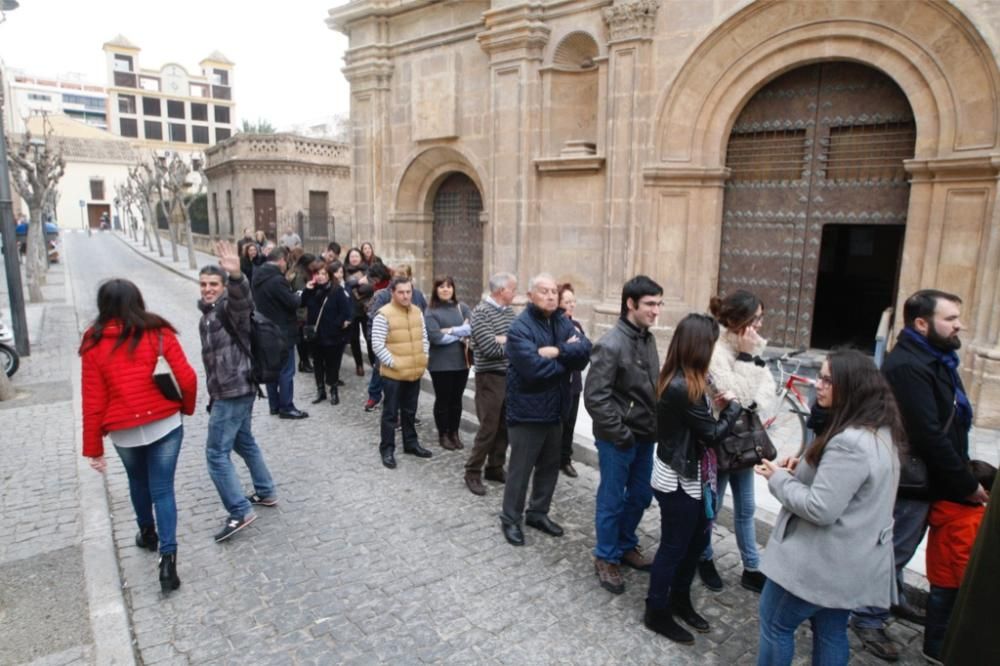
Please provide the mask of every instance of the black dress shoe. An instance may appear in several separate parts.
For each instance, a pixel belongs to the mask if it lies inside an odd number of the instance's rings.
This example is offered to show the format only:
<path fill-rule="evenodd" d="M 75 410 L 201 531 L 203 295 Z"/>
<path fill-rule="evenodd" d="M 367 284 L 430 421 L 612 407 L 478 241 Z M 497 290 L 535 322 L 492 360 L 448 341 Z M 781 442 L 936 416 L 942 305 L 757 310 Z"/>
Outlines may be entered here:
<path fill-rule="evenodd" d="M 387 468 L 392 469 L 396 469 L 396 463 L 393 451 L 382 451 L 381 456 L 382 464 Z"/>
<path fill-rule="evenodd" d="M 416 444 L 409 447 L 404 447 L 404 453 L 407 454 L 413 455 L 420 458 L 432 458 L 432 452 L 424 448 L 418 444 Z"/>
<path fill-rule="evenodd" d="M 564 529 L 545 515 L 531 518 L 526 518 L 525 523 L 529 526 L 539 530 L 553 537 L 560 537 L 564 535 Z"/>
<path fill-rule="evenodd" d="M 710 632 L 710 626 L 708 622 L 694 610 L 689 598 L 685 600 L 671 600 L 670 609 L 672 613 L 685 623 L 700 633 L 706 633 Z"/>
<path fill-rule="evenodd" d="M 270 415 L 274 416 L 279 414 L 279 410 L 275 409 L 271 409 L 270 411 Z"/>
<path fill-rule="evenodd" d="M 312 404 L 318 404 L 326 400 L 328 396 L 324 393 L 319 393 L 317 397 L 317 398 L 312 401 Z"/>
<path fill-rule="evenodd" d="M 308 413 L 297 409 L 293 409 L 288 411 L 282 412 L 279 413 L 279 419 L 303 419 L 308 417 L 310 415 Z"/>
<path fill-rule="evenodd" d="M 502 523 L 502 531 L 507 542 L 514 546 L 525 546 L 525 541 L 523 533 L 519 525 L 513 524 Z"/>
<path fill-rule="evenodd" d="M 335 387 L 331 388 L 330 400 L 330 405 L 338 405 L 340 401 L 339 400 L 339 393 L 337 388 Z"/>
<path fill-rule="evenodd" d="M 338 379 L 336 381 L 336 385 L 339 389 L 339 387 L 343 387 L 346 385 L 345 384 L 342 380 Z"/>
<path fill-rule="evenodd" d="M 682 644 L 694 644 L 694 638 L 692 634 L 675 622 L 669 609 L 653 609 L 649 607 L 647 602 L 644 618 L 644 625 L 649 629 L 675 642 Z"/>

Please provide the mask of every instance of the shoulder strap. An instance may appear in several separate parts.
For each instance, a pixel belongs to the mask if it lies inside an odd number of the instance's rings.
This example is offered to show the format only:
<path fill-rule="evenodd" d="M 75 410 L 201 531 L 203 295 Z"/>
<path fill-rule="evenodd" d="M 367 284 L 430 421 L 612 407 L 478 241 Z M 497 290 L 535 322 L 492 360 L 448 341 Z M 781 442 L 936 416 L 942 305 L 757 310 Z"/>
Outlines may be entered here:
<path fill-rule="evenodd" d="M 219 316 L 224 328 L 229 334 L 243 353 L 252 360 L 252 353 L 243 342 L 236 330 L 229 316 L 228 311 L 224 306 Z"/>
<path fill-rule="evenodd" d="M 323 301 L 316 320 L 316 326 L 318 327 L 322 318 L 322 314 L 328 299 L 329 299 L 329 291 Z"/>
<path fill-rule="evenodd" d="M 159 337 L 158 346 L 158 356 L 161 357 L 163 356 L 163 340 L 162 331 L 158 329 L 158 339 Z"/>

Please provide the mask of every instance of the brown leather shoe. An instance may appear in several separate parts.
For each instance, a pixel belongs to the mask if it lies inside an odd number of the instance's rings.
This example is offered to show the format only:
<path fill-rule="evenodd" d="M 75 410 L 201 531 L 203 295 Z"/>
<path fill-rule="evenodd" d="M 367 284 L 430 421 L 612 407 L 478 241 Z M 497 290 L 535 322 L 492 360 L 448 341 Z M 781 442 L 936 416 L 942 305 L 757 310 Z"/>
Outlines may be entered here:
<path fill-rule="evenodd" d="M 579 476 L 572 463 L 573 462 L 567 462 L 560 467 L 562 473 L 571 478 L 575 478 Z"/>
<path fill-rule="evenodd" d="M 594 558 L 595 572 L 599 579 L 601 587 L 615 594 L 621 594 L 626 590 L 621 575 L 619 565 L 611 563 L 599 558 Z"/>
<path fill-rule="evenodd" d="M 486 480 L 498 482 L 502 484 L 506 483 L 506 475 L 504 469 L 502 468 L 492 469 L 487 468 L 484 472 L 483 476 Z"/>
<path fill-rule="evenodd" d="M 460 438 L 459 434 L 456 430 L 455 432 L 448 433 L 452 443 L 456 449 L 464 449 L 464 443 Z"/>
<path fill-rule="evenodd" d="M 652 564 L 652 560 L 643 555 L 640 548 L 637 545 L 635 548 L 623 554 L 621 560 L 623 564 L 639 571 L 650 571 Z"/>
<path fill-rule="evenodd" d="M 481 478 L 477 475 L 466 474 L 465 478 L 465 482 L 469 490 L 475 495 L 480 496 L 484 496 L 487 492 Z"/>
<path fill-rule="evenodd" d="M 456 450 L 456 448 L 453 443 L 453 442 L 448 433 L 439 433 L 439 444 L 443 449 L 448 450 Z"/>

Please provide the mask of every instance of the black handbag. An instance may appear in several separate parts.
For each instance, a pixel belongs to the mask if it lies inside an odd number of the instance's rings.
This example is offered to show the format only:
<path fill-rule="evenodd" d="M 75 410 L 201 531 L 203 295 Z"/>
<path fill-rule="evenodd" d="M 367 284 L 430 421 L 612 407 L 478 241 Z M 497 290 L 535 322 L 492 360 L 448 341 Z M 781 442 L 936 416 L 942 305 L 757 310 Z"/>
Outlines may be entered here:
<path fill-rule="evenodd" d="M 162 332 L 159 336 L 159 341 L 157 362 L 152 377 L 154 382 L 157 386 L 163 396 L 168 400 L 180 402 L 183 398 L 179 385 L 168 362 L 163 355 L 163 349 Z"/>
<path fill-rule="evenodd" d="M 921 499 L 926 498 L 929 488 L 928 469 L 925 461 L 918 456 L 911 453 L 903 453 L 901 457 L 900 473 L 898 491 L 901 496 L 911 499 Z"/>
<path fill-rule="evenodd" d="M 743 470 L 758 464 L 763 460 L 773 460 L 777 455 L 777 451 L 765 429 L 756 411 L 749 410 L 744 408 L 736 420 L 731 434 L 716 446 L 718 473 L 725 473 Z"/>

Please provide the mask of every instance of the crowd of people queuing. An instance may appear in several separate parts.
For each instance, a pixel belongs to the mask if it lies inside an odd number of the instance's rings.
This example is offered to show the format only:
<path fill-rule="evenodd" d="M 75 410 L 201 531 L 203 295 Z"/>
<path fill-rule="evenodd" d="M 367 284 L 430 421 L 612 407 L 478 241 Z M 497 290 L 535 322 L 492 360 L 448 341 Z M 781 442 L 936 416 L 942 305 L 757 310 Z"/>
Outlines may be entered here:
<path fill-rule="evenodd" d="M 663 288 L 648 276 L 635 276 L 622 287 L 620 318 L 593 344 L 575 315 L 576 291 L 545 272 L 530 278 L 523 310 L 515 312 L 518 278 L 504 271 L 489 277 L 489 293 L 476 303 L 461 300 L 463 286 L 450 276 L 435 277 L 428 301 L 416 286 L 409 265 L 386 266 L 369 243 L 343 251 L 335 241 L 318 257 L 306 253 L 292 228 L 276 244 L 249 230 L 236 246 L 217 243 L 218 264 L 200 269 L 200 330 L 210 412 L 206 449 L 208 471 L 228 515 L 215 541 L 227 539 L 255 520 L 254 506 L 276 506 L 278 492 L 250 426 L 257 389 L 252 376 L 252 318 L 262 316 L 282 330 L 287 357 L 276 380 L 265 385 L 270 414 L 289 420 L 309 417 L 293 403 L 295 369 L 315 376 L 315 404 L 341 404 L 341 363 L 349 347 L 358 377 L 366 374 L 360 339 L 364 337 L 370 372 L 364 411 L 382 408 L 378 450 L 383 466 L 396 469 L 396 431 L 400 431 L 403 453 L 429 459 L 416 428 L 421 376 L 429 372 L 434 391 L 433 416 L 441 451 L 462 451 L 462 400 L 472 370 L 479 426 L 464 465 L 464 482 L 471 494 L 485 496 L 485 480 L 503 485 L 500 528 L 508 544 L 525 546 L 524 525 L 556 538 L 565 531 L 550 515 L 559 473 L 574 478 L 573 435 L 581 400 L 592 421 L 600 478 L 595 501 L 593 563 L 598 586 L 614 595 L 625 592 L 622 565 L 649 574 L 643 621 L 650 631 L 687 645 L 712 626 L 691 601 L 696 576 L 713 592 L 726 585 L 714 563 L 711 534 L 727 488 L 731 489 L 734 529 L 742 566 L 739 585 L 760 595 L 758 664 L 791 664 L 796 629 L 807 620 L 812 628 L 814 664 L 847 664 L 849 626 L 869 650 L 889 662 L 898 659 L 898 649 L 884 629 L 890 613 L 925 625 L 923 655 L 932 662 L 961 663 L 962 655 L 996 655 L 997 647 L 973 629 L 987 620 L 973 610 L 990 602 L 979 590 L 995 583 L 997 511 L 986 508 L 995 467 L 969 459 L 968 437 L 974 413 L 958 372 L 961 299 L 935 289 L 916 292 L 903 305 L 904 328 L 881 370 L 859 350 L 834 350 L 821 362 L 810 426 L 816 437 L 798 456 L 719 471 L 718 450 L 748 414 L 764 420 L 776 410 L 776 383 L 763 358 L 765 303 L 745 290 L 712 299 L 707 313 L 690 313 L 675 324 L 662 366 L 652 330 L 661 312 Z M 138 529 L 136 545 L 160 552 L 160 583 L 166 593 L 179 587 L 173 478 L 184 431 L 180 416 L 194 413 L 197 382 L 169 322 L 147 310 L 136 285 L 116 278 L 100 285 L 97 317 L 82 338 L 84 453 L 99 472 L 106 468 L 102 436 L 109 436 L 125 467 Z M 931 589 L 924 613 L 903 597 L 902 572 L 930 526 L 927 569 Z M 760 476 L 782 507 L 762 555 L 757 549 L 754 476 Z M 655 496 L 662 530 L 654 557 L 643 553 L 636 529 Z M 151 379 L 165 358 L 176 380 L 178 395 L 170 400 Z M 246 462 L 254 492 L 245 495 L 230 453 Z"/>

